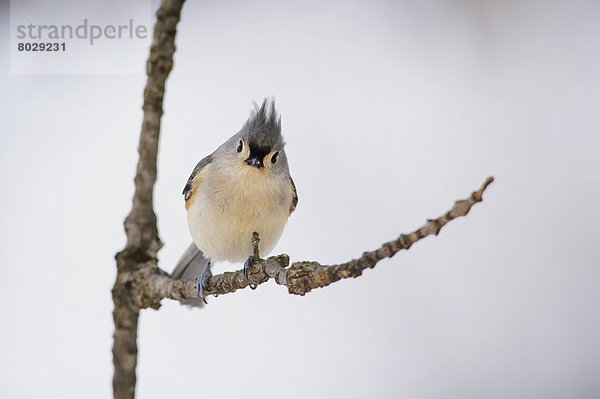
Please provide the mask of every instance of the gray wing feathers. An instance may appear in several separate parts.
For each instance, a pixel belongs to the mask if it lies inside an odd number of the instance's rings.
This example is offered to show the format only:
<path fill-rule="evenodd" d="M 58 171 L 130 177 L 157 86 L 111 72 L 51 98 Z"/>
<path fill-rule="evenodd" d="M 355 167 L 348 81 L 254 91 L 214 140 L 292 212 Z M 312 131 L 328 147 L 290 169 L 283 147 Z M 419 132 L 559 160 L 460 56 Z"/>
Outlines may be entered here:
<path fill-rule="evenodd" d="M 177 280 L 182 279 L 195 279 L 200 276 L 208 260 L 203 255 L 202 253 L 193 242 L 184 253 L 177 264 L 171 275 L 172 278 Z M 204 303 L 200 298 L 191 299 L 182 301 L 180 303 L 193 307 L 202 307 Z"/>
<path fill-rule="evenodd" d="M 200 161 L 193 170 L 190 176 L 187 181 L 182 193 L 184 195 L 184 199 L 187 200 L 191 196 L 192 184 L 197 174 L 207 165 L 212 162 L 212 154 L 211 154 Z"/>
<path fill-rule="evenodd" d="M 290 180 L 293 192 L 292 204 L 291 204 L 289 213 L 291 214 L 296 208 L 298 203 L 298 199 L 297 190 L 294 182 L 292 178 L 290 176 Z"/>

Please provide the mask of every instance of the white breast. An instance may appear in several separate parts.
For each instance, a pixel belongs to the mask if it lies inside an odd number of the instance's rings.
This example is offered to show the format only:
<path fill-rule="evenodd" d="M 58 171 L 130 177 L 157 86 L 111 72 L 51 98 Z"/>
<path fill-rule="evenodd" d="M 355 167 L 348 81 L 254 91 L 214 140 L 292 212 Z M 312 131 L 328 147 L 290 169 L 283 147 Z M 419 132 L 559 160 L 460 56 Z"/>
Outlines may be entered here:
<path fill-rule="evenodd" d="M 195 244 L 212 260 L 225 260 L 236 262 L 246 260 L 253 252 L 251 241 L 253 232 L 258 232 L 260 237 L 259 249 L 261 257 L 268 255 L 279 240 L 288 218 L 293 193 L 288 175 L 276 179 L 271 177 L 269 170 L 259 169 L 245 165 L 241 165 L 223 174 L 216 174 L 213 167 L 207 166 L 205 176 L 197 188 L 194 200 L 188 208 L 188 224 Z"/>

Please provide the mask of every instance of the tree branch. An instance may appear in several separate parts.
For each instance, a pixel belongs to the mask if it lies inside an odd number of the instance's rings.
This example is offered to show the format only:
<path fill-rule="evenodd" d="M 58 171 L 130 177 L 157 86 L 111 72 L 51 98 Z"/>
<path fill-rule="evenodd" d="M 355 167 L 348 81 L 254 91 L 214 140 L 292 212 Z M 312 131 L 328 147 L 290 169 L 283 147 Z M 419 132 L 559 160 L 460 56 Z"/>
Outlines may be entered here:
<path fill-rule="evenodd" d="M 112 291 L 114 306 L 113 317 L 115 326 L 113 346 L 113 359 L 114 367 L 113 390 L 115 398 L 134 398 L 135 394 L 137 354 L 137 330 L 140 302 L 149 302 L 139 297 L 143 280 L 139 280 L 140 273 L 153 274 L 158 272 L 156 255 L 162 244 L 159 238 L 156 217 L 153 208 L 153 190 L 156 179 L 156 168 L 161 117 L 166 79 L 173 66 L 172 57 L 175 50 L 174 41 L 177 25 L 184 0 L 163 0 L 157 14 L 157 20 L 146 71 L 148 78 L 144 93 L 143 120 L 138 150 L 139 158 L 135 179 L 135 189 L 132 208 L 124 223 L 127 239 L 126 247 L 116 255 L 117 267 L 117 276 Z M 147 306 L 159 306 L 151 302 Z"/>
<path fill-rule="evenodd" d="M 113 313 L 115 327 L 113 349 L 114 376 L 113 389 L 115 398 L 134 398 L 135 394 L 137 354 L 137 328 L 140 309 L 151 307 L 157 309 L 164 298 L 179 300 L 197 298 L 196 280 L 174 280 L 157 266 L 157 252 L 162 245 L 159 235 L 153 205 L 153 190 L 156 179 L 158 145 L 166 80 L 173 66 L 174 42 L 176 30 L 184 0 L 162 0 L 157 16 L 147 69 L 148 79 L 144 93 L 143 120 L 138 151 L 139 159 L 135 179 L 135 189 L 132 208 L 124 223 L 127 239 L 126 247 L 116 255 L 117 275 L 112 291 L 115 307 Z M 473 193 L 470 198 L 455 203 L 451 210 L 441 217 L 428 221 L 424 226 L 410 234 L 404 235 L 372 252 L 365 252 L 362 257 L 339 265 L 325 266 L 315 262 L 296 262 L 289 267 L 289 258 L 286 254 L 260 259 L 258 255 L 258 237 L 252 237 L 255 250 L 255 260 L 245 274 L 244 270 L 223 273 L 209 279 L 206 294 L 213 295 L 230 293 L 248 286 L 254 287 L 273 278 L 277 284 L 287 286 L 289 293 L 303 295 L 315 288 L 322 287 L 345 278 L 360 276 L 365 268 L 372 268 L 382 259 L 389 257 L 431 234 L 438 234 L 442 227 L 455 218 L 466 215 L 474 204 L 482 200 L 482 194 L 494 178 L 490 177 L 479 190 Z"/>
<path fill-rule="evenodd" d="M 489 177 L 480 188 L 467 199 L 456 201 L 451 209 L 442 216 L 435 219 L 430 219 L 420 228 L 409 234 L 402 234 L 396 240 L 383 244 L 378 250 L 363 253 L 361 257 L 342 264 L 328 266 L 322 265 L 317 262 L 295 262 L 288 269 L 289 257 L 285 254 L 270 257 L 266 259 L 256 259 L 247 278 L 242 270 L 216 275 L 209 279 L 208 286 L 205 291 L 207 295 L 221 295 L 234 292 L 250 285 L 259 285 L 273 278 L 277 284 L 286 286 L 290 294 L 304 295 L 315 288 L 324 287 L 341 279 L 360 276 L 365 269 L 374 267 L 380 260 L 394 256 L 398 251 L 409 248 L 416 242 L 430 235 L 437 235 L 444 226 L 455 218 L 467 215 L 473 205 L 482 201 L 482 194 L 493 181 L 493 177 Z M 152 275 L 146 286 L 148 291 L 146 295 L 151 296 L 158 300 L 165 298 L 179 300 L 197 298 L 196 287 L 196 280 L 173 280 L 165 273 Z"/>

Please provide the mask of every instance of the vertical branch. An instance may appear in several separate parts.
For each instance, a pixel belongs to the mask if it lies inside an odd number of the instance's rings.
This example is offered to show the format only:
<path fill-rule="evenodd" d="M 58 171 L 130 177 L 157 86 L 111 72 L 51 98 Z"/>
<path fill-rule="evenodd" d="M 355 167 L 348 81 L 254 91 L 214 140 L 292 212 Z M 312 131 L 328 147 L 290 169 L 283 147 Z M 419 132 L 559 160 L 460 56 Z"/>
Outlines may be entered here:
<path fill-rule="evenodd" d="M 117 265 L 117 277 L 112 291 L 114 304 L 113 316 L 115 327 L 113 347 L 113 361 L 114 367 L 113 390 L 115 399 L 134 398 L 135 394 L 137 354 L 137 329 L 140 305 L 140 289 L 144 283 L 142 279 L 147 273 L 133 273 L 144 269 L 157 270 L 156 255 L 162 244 L 159 238 L 156 217 L 153 208 L 153 190 L 156 178 L 158 145 L 165 87 L 165 82 L 173 65 L 172 57 L 175 50 L 174 40 L 181 10 L 184 0 L 162 0 L 157 16 L 153 39 L 147 64 L 148 79 L 144 93 L 143 120 L 138 150 L 139 158 L 135 179 L 135 191 L 131 211 L 124 223 L 127 239 L 126 247 L 116 255 Z"/>

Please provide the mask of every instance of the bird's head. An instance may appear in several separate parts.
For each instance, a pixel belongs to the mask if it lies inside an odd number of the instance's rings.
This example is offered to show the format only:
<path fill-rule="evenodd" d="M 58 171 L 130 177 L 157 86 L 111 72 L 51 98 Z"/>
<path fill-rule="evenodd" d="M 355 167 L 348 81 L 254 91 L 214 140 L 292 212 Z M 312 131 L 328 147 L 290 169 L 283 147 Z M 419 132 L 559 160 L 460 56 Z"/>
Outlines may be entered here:
<path fill-rule="evenodd" d="M 245 165 L 255 168 L 259 170 L 277 168 L 285 163 L 284 143 L 281 131 L 281 120 L 276 110 L 275 105 L 273 100 L 265 99 L 260 107 L 256 104 L 248 119 L 240 131 L 235 137 L 235 140 L 229 145 L 235 145 L 235 149 L 238 159 L 243 161 Z"/>

